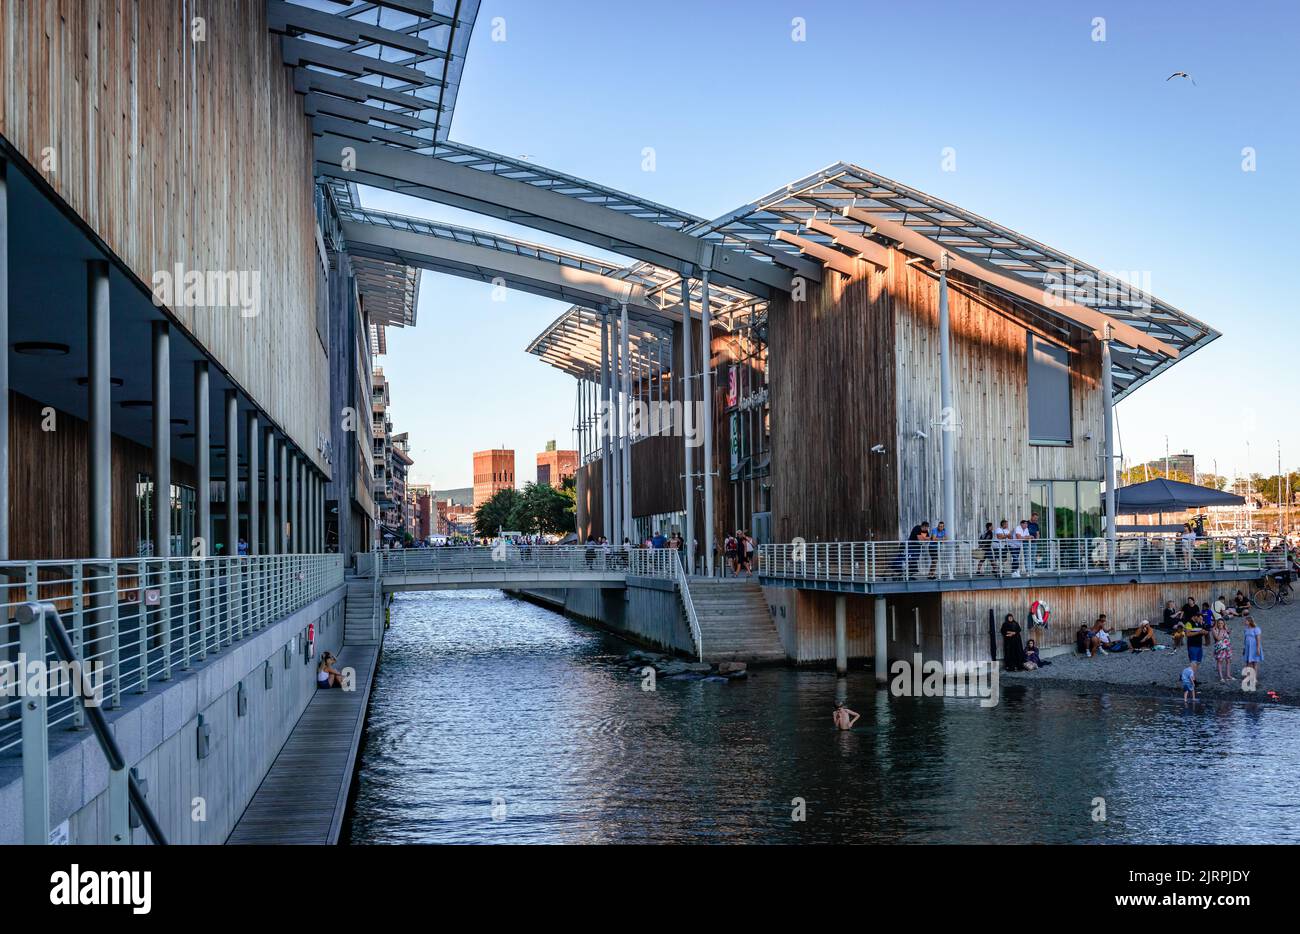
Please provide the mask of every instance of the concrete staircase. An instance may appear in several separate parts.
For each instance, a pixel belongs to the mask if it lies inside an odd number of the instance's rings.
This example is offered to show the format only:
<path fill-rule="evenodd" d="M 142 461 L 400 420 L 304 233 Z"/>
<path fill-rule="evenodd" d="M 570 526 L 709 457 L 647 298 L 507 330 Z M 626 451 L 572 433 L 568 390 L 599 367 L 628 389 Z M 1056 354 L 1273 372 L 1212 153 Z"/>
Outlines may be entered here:
<path fill-rule="evenodd" d="M 690 594 L 699 622 L 705 662 L 742 661 L 753 664 L 784 664 L 788 658 L 772 619 L 761 586 L 752 579 L 720 579 L 690 578 L 689 583 Z"/>
<path fill-rule="evenodd" d="M 350 646 L 376 643 L 376 634 L 375 618 L 379 610 L 379 601 L 375 599 L 374 584 L 371 578 L 348 577 L 346 581 L 347 589 L 345 601 L 344 636 L 344 644 Z"/>

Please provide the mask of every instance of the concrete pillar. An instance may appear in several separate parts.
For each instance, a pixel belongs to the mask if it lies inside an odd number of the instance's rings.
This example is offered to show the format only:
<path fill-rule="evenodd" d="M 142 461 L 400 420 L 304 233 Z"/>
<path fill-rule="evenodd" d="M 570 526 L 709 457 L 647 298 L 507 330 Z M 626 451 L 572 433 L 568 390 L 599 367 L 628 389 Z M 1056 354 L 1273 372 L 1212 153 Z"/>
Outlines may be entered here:
<path fill-rule="evenodd" d="M 711 318 L 709 287 L 709 269 L 707 265 L 701 272 L 702 299 L 701 304 L 701 401 L 703 408 L 703 460 L 701 471 L 703 483 L 704 517 L 704 557 L 707 575 L 712 576 L 714 572 L 714 504 L 713 483 L 714 475 L 713 452 L 713 419 L 714 411 L 712 387 Z"/>
<path fill-rule="evenodd" d="M 236 390 L 227 390 L 225 394 L 226 448 L 226 544 L 225 555 L 238 556 L 239 524 L 239 499 L 238 488 L 239 466 L 239 439 L 240 429 L 238 417 L 238 395 Z"/>
<path fill-rule="evenodd" d="M 941 254 L 939 264 L 939 338 L 940 350 L 941 406 L 939 425 L 941 444 L 943 514 L 940 519 L 946 523 L 949 539 L 961 537 L 963 528 L 956 513 L 955 472 L 956 415 L 953 405 L 953 399 L 949 300 L 947 276 L 949 265 L 949 255 L 946 251 Z"/>
<path fill-rule="evenodd" d="M 836 665 L 837 676 L 846 676 L 848 663 L 847 645 L 846 604 L 846 595 L 836 595 L 835 602 L 835 631 Z"/>
<path fill-rule="evenodd" d="M 194 433 L 196 475 L 196 536 L 200 539 L 201 557 L 212 556 L 212 536 L 210 491 L 211 481 L 209 365 L 207 361 L 201 360 L 195 363 L 193 384 L 195 421 Z M 194 543 L 190 543 L 191 551 Z"/>
<path fill-rule="evenodd" d="M 260 434 L 259 421 L 256 411 L 251 411 L 248 416 L 247 433 L 249 472 L 250 481 L 248 491 L 248 539 L 250 556 L 259 554 L 260 505 Z"/>
<path fill-rule="evenodd" d="M 888 648 L 886 621 L 887 614 L 885 597 L 875 597 L 874 602 L 874 673 L 878 685 L 885 685 L 888 680 L 888 660 L 887 656 Z"/>
<path fill-rule="evenodd" d="M 688 573 L 694 574 L 694 520 L 693 455 L 690 433 L 685 426 L 693 423 L 691 373 L 692 348 L 689 279 L 684 276 L 681 281 L 682 313 L 682 355 L 681 392 L 683 420 L 682 431 L 684 450 L 684 494 L 685 528 L 683 532 L 683 546 L 686 550 L 686 569 Z"/>
<path fill-rule="evenodd" d="M 171 536 L 171 412 L 169 327 L 166 321 L 155 321 L 152 325 L 152 422 L 153 526 L 152 531 L 154 557 L 169 557 Z"/>
<path fill-rule="evenodd" d="M 111 432 L 111 384 L 109 267 L 107 261 L 93 260 L 88 262 L 88 388 L 89 392 L 88 499 L 86 506 L 89 523 L 90 556 L 97 558 L 112 557 Z"/>
<path fill-rule="evenodd" d="M 636 545 L 632 507 L 631 451 L 632 445 L 631 422 L 632 392 L 628 311 L 627 303 L 623 301 L 621 311 L 621 323 L 620 327 L 621 343 L 623 406 L 623 424 L 622 428 L 623 440 L 621 469 L 622 487 L 622 512 L 624 527 L 624 537 Z"/>
<path fill-rule="evenodd" d="M 266 554 L 275 554 L 279 552 L 279 539 L 276 514 L 276 446 L 274 430 L 268 427 L 264 431 L 265 454 L 266 492 L 265 514 L 266 532 Z"/>
<path fill-rule="evenodd" d="M 10 559 L 10 513 L 9 430 L 9 312 L 7 162 L 0 157 L 0 561 Z"/>

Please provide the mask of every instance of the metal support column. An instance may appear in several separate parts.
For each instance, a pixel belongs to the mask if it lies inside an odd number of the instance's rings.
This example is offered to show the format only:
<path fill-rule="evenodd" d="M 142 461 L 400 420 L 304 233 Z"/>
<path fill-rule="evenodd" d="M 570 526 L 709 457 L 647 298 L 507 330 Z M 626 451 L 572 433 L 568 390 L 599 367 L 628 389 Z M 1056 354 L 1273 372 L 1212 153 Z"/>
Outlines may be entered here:
<path fill-rule="evenodd" d="M 291 496 L 290 543 L 289 552 L 296 554 L 301 553 L 301 517 L 302 513 L 300 496 L 301 476 L 300 462 L 295 451 L 291 456 L 290 468 L 291 484 Z"/>
<path fill-rule="evenodd" d="M 268 427 L 264 432 L 266 464 L 266 500 L 265 511 L 266 533 L 266 554 L 275 554 L 279 552 L 279 546 L 276 513 L 276 446 L 274 429 Z"/>
<path fill-rule="evenodd" d="M 1110 326 L 1107 322 L 1104 326 L 1101 343 L 1102 388 L 1104 423 L 1104 467 L 1107 552 L 1110 572 L 1114 573 L 1117 542 L 1116 509 L 1116 473 L 1114 443 L 1113 386 Z"/>
<path fill-rule="evenodd" d="M 248 501 L 248 543 L 250 556 L 261 553 L 259 542 L 261 504 L 260 499 L 260 430 L 259 421 L 256 411 L 251 411 L 248 417 L 247 433 L 249 474 Z"/>
<path fill-rule="evenodd" d="M 689 427 L 695 424 L 692 409 L 691 367 L 692 351 L 689 279 L 684 277 L 681 281 L 682 309 L 682 372 L 681 376 L 682 396 L 682 432 L 684 448 L 684 490 L 685 528 L 683 532 L 683 546 L 686 550 L 686 569 L 688 574 L 694 574 L 695 538 L 693 472 L 693 454 Z"/>
<path fill-rule="evenodd" d="M 601 308 L 601 408 L 599 428 L 602 452 L 601 465 L 603 500 L 602 506 L 603 532 L 606 541 L 613 542 L 613 474 L 611 466 L 611 415 L 609 349 L 609 318 L 606 308 Z"/>
<path fill-rule="evenodd" d="M 155 321 L 152 325 L 152 414 L 153 426 L 152 441 L 153 505 L 152 528 L 153 551 L 154 557 L 165 558 L 171 555 L 171 411 L 169 325 L 164 321 Z"/>
<path fill-rule="evenodd" d="M 289 469 L 288 448 L 287 437 L 279 446 L 278 453 L 279 457 L 278 474 L 278 500 L 279 504 L 276 529 L 277 539 L 277 554 L 287 554 L 290 550 L 290 545 L 287 529 L 291 513 L 288 476 Z"/>
<path fill-rule="evenodd" d="M 210 398 L 208 361 L 197 361 L 194 367 L 194 434 L 196 477 L 196 525 L 195 534 L 198 539 L 199 557 L 205 558 L 213 555 L 212 540 L 210 487 L 211 481 L 210 438 Z M 194 543 L 190 542 L 190 552 L 194 552 Z"/>
<path fill-rule="evenodd" d="M 89 524 L 90 557 L 109 558 L 112 552 L 111 437 L 110 310 L 109 269 L 106 261 L 93 260 L 88 262 L 88 328 L 89 452 L 88 479 L 89 493 L 86 508 Z"/>
<path fill-rule="evenodd" d="M 943 515 L 939 518 L 945 522 L 949 537 L 962 537 L 962 527 L 956 514 L 955 471 L 956 414 L 953 405 L 952 373 L 949 300 L 947 274 L 950 263 L 950 255 L 946 251 L 941 254 L 939 262 L 939 329 L 941 384 L 941 407 L 939 425 L 941 445 Z"/>
<path fill-rule="evenodd" d="M 711 319 L 709 285 L 709 269 L 706 265 L 701 274 L 702 297 L 701 302 L 701 400 L 704 418 L 703 459 L 701 474 L 703 481 L 704 519 L 704 557 L 707 575 L 711 577 L 714 572 L 714 499 L 713 422 L 714 409 L 712 387 Z"/>
<path fill-rule="evenodd" d="M 227 390 L 225 394 L 226 434 L 226 548 L 224 554 L 234 557 L 238 555 L 239 528 L 239 500 L 238 489 L 239 467 L 239 444 L 238 395 L 236 390 Z"/>
<path fill-rule="evenodd" d="M 9 435 L 9 310 L 7 163 L 0 157 L 0 561 L 9 559 L 10 508 Z"/>
<path fill-rule="evenodd" d="M 632 394 L 629 336 L 628 305 L 623 301 L 621 309 L 621 323 L 620 327 L 621 343 L 623 409 L 621 478 L 622 482 L 622 497 L 623 537 L 633 544 L 636 544 L 632 506 L 631 450 L 632 446 L 631 422 Z"/>

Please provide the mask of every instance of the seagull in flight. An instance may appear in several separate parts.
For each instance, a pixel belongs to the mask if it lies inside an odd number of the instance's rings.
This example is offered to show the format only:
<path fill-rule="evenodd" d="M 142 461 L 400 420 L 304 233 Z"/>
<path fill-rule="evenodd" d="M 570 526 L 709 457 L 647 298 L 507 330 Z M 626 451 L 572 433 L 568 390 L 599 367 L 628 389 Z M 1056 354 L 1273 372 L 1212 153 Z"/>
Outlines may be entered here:
<path fill-rule="evenodd" d="M 1190 80 L 1195 87 L 1196 85 L 1195 80 L 1187 73 L 1183 71 L 1177 71 L 1169 76 L 1166 80 L 1167 81 L 1177 78 L 1184 78 Z"/>

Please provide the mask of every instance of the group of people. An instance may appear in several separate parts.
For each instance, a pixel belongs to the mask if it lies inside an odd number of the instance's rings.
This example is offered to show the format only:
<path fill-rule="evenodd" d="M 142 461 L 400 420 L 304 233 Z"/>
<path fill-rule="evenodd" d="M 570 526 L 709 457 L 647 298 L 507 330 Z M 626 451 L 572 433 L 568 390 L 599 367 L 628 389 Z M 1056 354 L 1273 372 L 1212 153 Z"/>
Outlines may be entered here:
<path fill-rule="evenodd" d="M 1009 671 L 1030 671 L 1052 664 L 1041 656 L 1036 638 L 1031 637 L 1026 641 L 1022 640 L 1022 628 L 1016 620 L 1014 614 L 1007 613 L 1000 631 L 1003 641 L 1004 668 Z"/>
<path fill-rule="evenodd" d="M 996 528 L 992 522 L 986 522 L 973 555 L 976 562 L 975 575 L 983 574 L 987 565 L 991 573 L 1004 574 L 1009 563 L 1012 577 L 1020 577 L 1023 568 L 1033 568 L 1033 543 L 1040 538 L 1039 515 L 1033 512 L 1029 519 L 1020 519 L 1016 526 L 1011 527 L 1007 519 L 1002 519 Z"/>
<path fill-rule="evenodd" d="M 726 537 L 723 544 L 723 553 L 725 562 L 731 569 L 733 576 L 739 576 L 742 571 L 748 576 L 752 576 L 754 564 L 754 557 L 756 549 L 756 542 L 747 530 L 740 529 Z"/>

